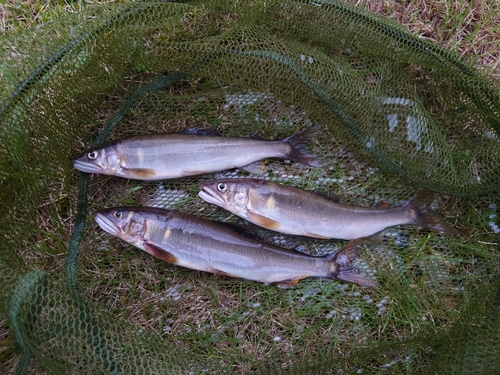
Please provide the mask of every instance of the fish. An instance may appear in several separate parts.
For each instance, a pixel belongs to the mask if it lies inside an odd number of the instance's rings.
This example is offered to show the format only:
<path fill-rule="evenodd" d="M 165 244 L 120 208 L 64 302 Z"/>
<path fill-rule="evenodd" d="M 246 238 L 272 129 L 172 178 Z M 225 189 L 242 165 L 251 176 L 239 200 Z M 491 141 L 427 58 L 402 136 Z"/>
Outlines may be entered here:
<path fill-rule="evenodd" d="M 324 195 L 264 180 L 251 178 L 241 179 L 220 179 L 200 183 L 199 197 L 209 203 L 219 206 L 248 221 L 264 228 L 286 234 L 305 236 L 318 239 L 336 239 L 349 240 L 370 237 L 389 227 L 400 225 L 418 225 L 454 235 L 458 232 L 430 207 L 434 197 L 430 191 L 420 190 L 413 198 L 401 205 L 393 207 L 373 207 L 353 206 L 342 204 L 337 200 Z"/>
<path fill-rule="evenodd" d="M 308 277 L 331 279 L 355 284 L 366 287 L 375 287 L 377 283 L 361 271 L 353 267 L 352 263 L 357 255 L 355 247 L 349 247 L 323 257 L 309 255 L 295 250 L 283 248 L 264 242 L 253 232 L 238 225 L 213 221 L 178 211 L 145 206 L 143 207 L 115 207 L 96 211 L 95 220 L 103 230 L 166 262 L 191 269 L 231 277 L 257 281 L 262 283 L 295 285 L 301 280 Z"/>
<path fill-rule="evenodd" d="M 139 180 L 159 180 L 180 178 L 205 174 L 235 168 L 239 168 L 255 174 L 263 174 L 265 165 L 260 160 L 273 157 L 292 160 L 314 168 L 323 166 L 316 156 L 305 144 L 313 140 L 319 132 L 321 125 L 317 125 L 280 140 L 266 140 L 256 137 L 224 137 L 211 130 L 196 128 L 177 133 L 155 134 L 133 136 L 115 140 L 108 144 L 87 151 L 72 160 L 73 165 L 76 169 L 84 172 L 116 176 Z"/>

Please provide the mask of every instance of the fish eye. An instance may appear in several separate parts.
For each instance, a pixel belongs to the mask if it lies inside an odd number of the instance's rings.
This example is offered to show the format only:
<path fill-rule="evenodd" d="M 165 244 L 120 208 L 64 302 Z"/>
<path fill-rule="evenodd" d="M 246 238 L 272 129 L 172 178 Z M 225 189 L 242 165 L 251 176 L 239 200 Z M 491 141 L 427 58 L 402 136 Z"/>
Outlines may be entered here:
<path fill-rule="evenodd" d="M 114 212 L 113 215 L 113 216 L 119 220 L 120 220 L 124 217 L 124 213 L 121 211 L 118 210 Z"/>
<path fill-rule="evenodd" d="M 98 156 L 98 152 L 96 151 L 90 151 L 87 155 L 87 157 L 91 160 L 93 160 L 97 159 Z"/>
<path fill-rule="evenodd" d="M 217 186 L 217 188 L 219 191 L 224 193 L 227 190 L 228 186 L 226 183 L 222 182 L 220 182 Z"/>

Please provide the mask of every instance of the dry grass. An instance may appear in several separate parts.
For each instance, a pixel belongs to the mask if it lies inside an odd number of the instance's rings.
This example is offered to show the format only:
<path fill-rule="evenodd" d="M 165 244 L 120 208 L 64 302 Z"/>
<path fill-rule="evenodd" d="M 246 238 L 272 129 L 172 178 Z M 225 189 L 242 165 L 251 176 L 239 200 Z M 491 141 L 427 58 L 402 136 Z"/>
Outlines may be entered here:
<path fill-rule="evenodd" d="M 476 60 L 476 65 L 490 74 L 499 77 L 500 53 L 500 26 L 497 21 L 500 13 L 500 3 L 495 0 L 452 1 L 432 0 L 410 0 L 402 1 L 380 0 L 355 0 L 354 3 L 364 6 L 371 10 L 388 18 L 395 20 L 416 35 L 450 49 L 457 50 L 460 54 Z"/>

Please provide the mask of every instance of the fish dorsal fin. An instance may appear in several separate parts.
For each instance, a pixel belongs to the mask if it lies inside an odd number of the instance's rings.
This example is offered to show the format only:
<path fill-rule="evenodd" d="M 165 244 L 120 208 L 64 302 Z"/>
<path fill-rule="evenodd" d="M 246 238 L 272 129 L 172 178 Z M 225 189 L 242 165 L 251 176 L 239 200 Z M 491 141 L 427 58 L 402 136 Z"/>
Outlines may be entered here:
<path fill-rule="evenodd" d="M 203 135 L 206 136 L 223 136 L 222 134 L 215 130 L 211 128 L 207 127 L 201 127 L 199 128 L 190 128 L 177 132 L 180 134 Z"/>
<path fill-rule="evenodd" d="M 249 137 L 251 138 L 259 140 L 269 140 L 265 138 L 262 134 L 258 133 L 254 133 Z"/>
<path fill-rule="evenodd" d="M 248 226 L 241 224 L 229 222 L 219 222 L 217 223 L 245 237 L 257 240 L 262 240 L 262 238 L 250 229 Z"/>
<path fill-rule="evenodd" d="M 307 190 L 308 192 L 318 196 L 322 197 L 335 203 L 341 203 L 341 201 L 340 197 L 334 194 L 326 193 L 314 190 Z"/>
<path fill-rule="evenodd" d="M 373 207 L 378 208 L 389 208 L 390 206 L 386 201 L 382 200 L 380 200 L 373 204 Z"/>

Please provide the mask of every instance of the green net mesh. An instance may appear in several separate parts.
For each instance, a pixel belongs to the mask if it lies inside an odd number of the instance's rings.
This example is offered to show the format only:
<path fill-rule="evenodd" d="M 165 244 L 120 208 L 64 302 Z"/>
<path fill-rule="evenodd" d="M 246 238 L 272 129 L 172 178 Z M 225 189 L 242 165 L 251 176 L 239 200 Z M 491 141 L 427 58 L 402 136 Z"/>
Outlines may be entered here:
<path fill-rule="evenodd" d="M 313 374 L 367 373 L 492 373 L 499 368 L 499 314 L 498 195 L 500 184 L 500 97 L 497 82 L 486 78 L 456 54 L 415 37 L 397 25 L 341 2 L 305 1 L 214 1 L 190 3 L 142 2 L 98 7 L 3 41 L 3 75 L 0 96 L 0 195 L 2 210 L 0 270 L 2 346 L 0 352 L 5 372 L 149 374 L 254 373 Z M 244 222 L 196 197 L 200 180 L 246 174 L 237 170 L 196 178 L 148 183 L 76 173 L 69 160 L 80 152 L 105 140 L 133 134 L 179 131 L 190 127 L 211 127 L 229 136 L 263 135 L 268 138 L 281 138 L 318 123 L 325 125 L 311 147 L 326 164 L 318 170 L 285 161 L 267 160 L 264 179 L 339 195 L 343 202 L 367 206 L 383 200 L 394 206 L 407 200 L 421 187 L 440 193 L 439 211 L 461 232 L 459 239 L 410 226 L 386 229 L 381 244 L 364 247 L 356 264 L 378 280 L 380 287 L 372 290 L 321 280 L 305 280 L 295 287 L 282 288 L 215 276 L 168 265 L 102 232 L 91 218 L 96 209 L 118 205 L 150 205 L 177 209 L 212 219 Z M 306 245 L 312 253 L 323 254 L 342 247 L 343 241 L 320 241 L 278 234 L 251 227 L 266 240 L 290 248 Z"/>

